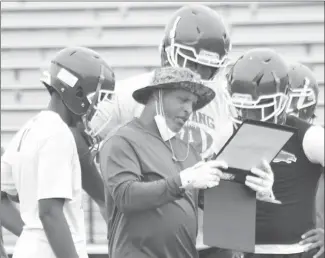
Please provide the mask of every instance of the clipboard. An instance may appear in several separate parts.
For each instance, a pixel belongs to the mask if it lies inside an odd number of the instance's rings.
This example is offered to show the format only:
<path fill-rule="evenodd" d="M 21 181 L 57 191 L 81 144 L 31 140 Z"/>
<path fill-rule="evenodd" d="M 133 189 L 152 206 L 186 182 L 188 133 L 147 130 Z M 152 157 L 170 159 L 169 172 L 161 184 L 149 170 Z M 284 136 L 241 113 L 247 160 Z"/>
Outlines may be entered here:
<path fill-rule="evenodd" d="M 246 176 L 251 173 L 249 169 L 260 164 L 262 157 L 269 163 L 274 159 L 284 146 L 297 131 L 295 128 L 265 122 L 250 120 L 245 120 L 229 140 L 225 144 L 221 150 L 213 158 L 227 161 L 229 168 L 223 172 L 233 175 L 226 180 L 221 180 L 218 186 L 205 190 L 204 195 L 203 232 L 203 241 L 205 245 L 245 252 L 253 253 L 255 248 L 256 216 L 256 193 L 246 186 L 244 183 Z"/>
<path fill-rule="evenodd" d="M 228 140 L 218 153 L 214 155 L 211 159 L 216 159 L 225 160 L 229 167 L 225 172 L 235 175 L 235 181 L 243 183 L 242 180 L 246 175 L 251 173 L 249 169 L 260 164 L 262 157 L 269 163 L 277 156 L 283 147 L 297 131 L 297 129 L 289 126 L 247 119 L 240 125 L 236 131 Z"/>

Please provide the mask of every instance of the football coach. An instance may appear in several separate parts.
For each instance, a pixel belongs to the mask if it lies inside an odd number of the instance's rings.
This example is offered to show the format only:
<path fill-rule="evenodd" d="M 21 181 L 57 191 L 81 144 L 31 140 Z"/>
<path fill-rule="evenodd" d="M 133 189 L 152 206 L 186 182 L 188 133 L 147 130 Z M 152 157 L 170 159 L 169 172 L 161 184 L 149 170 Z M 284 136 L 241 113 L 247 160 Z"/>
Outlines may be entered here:
<path fill-rule="evenodd" d="M 101 170 L 105 181 L 106 201 L 108 216 L 108 226 L 109 256 L 116 258 L 194 258 L 198 257 L 195 245 L 198 228 L 198 190 L 217 186 L 222 175 L 220 168 L 226 169 L 228 165 L 221 161 L 202 162 L 200 156 L 194 149 L 189 142 L 182 141 L 177 134 L 187 121 L 192 112 L 205 106 L 214 98 L 215 94 L 213 90 L 203 84 L 198 76 L 187 68 L 178 68 L 168 67 L 155 70 L 150 86 L 136 90 L 133 94 L 134 99 L 145 106 L 141 116 L 120 127 L 112 136 L 107 138 L 101 149 L 99 154 Z"/>

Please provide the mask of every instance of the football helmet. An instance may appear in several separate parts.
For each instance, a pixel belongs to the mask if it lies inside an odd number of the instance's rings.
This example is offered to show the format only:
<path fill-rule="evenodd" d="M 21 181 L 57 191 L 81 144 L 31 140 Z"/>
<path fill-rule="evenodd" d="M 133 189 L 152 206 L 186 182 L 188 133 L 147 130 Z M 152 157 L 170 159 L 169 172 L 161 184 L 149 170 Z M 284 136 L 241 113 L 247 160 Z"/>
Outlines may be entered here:
<path fill-rule="evenodd" d="M 281 124 L 285 122 L 285 117 L 286 105 L 288 101 L 289 77 L 289 69 L 283 58 L 277 53 L 271 49 L 265 48 L 256 48 L 248 51 L 240 57 L 230 69 L 227 75 L 230 105 L 236 109 L 235 122 L 240 123 L 246 119 L 251 119 Z"/>
<path fill-rule="evenodd" d="M 226 65 L 229 51 L 231 50 L 231 44 L 228 31 L 221 17 L 215 10 L 203 5 L 187 5 L 176 11 L 165 28 L 165 34 L 160 47 L 161 58 L 162 66 L 185 67 L 190 68 L 201 75 L 201 79 L 207 81 L 213 79 L 219 70 Z M 201 70 L 197 65 L 201 65 Z"/>
<path fill-rule="evenodd" d="M 107 63 L 101 58 L 99 54 L 89 48 L 81 47 L 67 47 L 57 53 L 52 60 L 49 69 L 44 72 L 40 80 L 46 86 L 50 93 L 56 91 L 69 111 L 76 116 L 80 117 L 84 125 L 86 133 L 93 138 L 99 134 L 98 130 L 95 131 L 91 126 L 91 122 L 93 118 L 104 113 L 97 107 L 102 106 L 113 106 L 114 99 L 115 75 L 113 71 Z M 107 117 L 107 122 L 109 121 L 109 117 Z"/>
<path fill-rule="evenodd" d="M 318 100 L 319 90 L 317 82 L 315 77 L 312 71 L 306 66 L 302 64 L 298 63 L 292 63 L 289 67 L 289 75 L 291 82 L 289 90 L 289 101 L 287 107 L 287 113 L 297 116 L 302 119 L 307 121 L 311 121 L 314 117 L 315 112 Z"/>

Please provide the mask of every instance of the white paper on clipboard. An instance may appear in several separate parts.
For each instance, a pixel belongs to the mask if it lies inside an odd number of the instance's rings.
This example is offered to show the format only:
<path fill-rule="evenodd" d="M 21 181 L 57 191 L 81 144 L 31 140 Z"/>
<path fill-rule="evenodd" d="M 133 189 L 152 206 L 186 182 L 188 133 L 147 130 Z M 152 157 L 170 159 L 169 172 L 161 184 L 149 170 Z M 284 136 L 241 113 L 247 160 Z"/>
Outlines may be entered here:
<path fill-rule="evenodd" d="M 245 170 L 249 170 L 253 167 L 259 165 L 264 158 L 269 163 L 274 159 L 277 154 L 294 134 L 294 130 L 288 130 L 288 127 L 274 126 L 268 126 L 268 123 L 263 124 L 260 122 L 256 124 L 244 122 L 233 137 L 227 144 L 222 151 L 218 154 L 217 159 L 227 161 L 228 167 Z"/>

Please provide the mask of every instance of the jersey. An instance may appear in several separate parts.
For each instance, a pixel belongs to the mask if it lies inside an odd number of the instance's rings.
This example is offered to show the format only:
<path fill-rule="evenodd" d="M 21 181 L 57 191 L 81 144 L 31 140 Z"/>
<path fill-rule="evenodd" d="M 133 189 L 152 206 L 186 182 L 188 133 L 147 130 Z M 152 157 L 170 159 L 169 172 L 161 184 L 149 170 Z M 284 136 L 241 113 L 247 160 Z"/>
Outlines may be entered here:
<path fill-rule="evenodd" d="M 275 197 L 282 202 L 282 205 L 257 201 L 256 244 L 293 244 L 297 243 L 301 240 L 301 236 L 310 229 L 315 228 L 316 219 L 315 212 L 315 198 L 317 189 L 317 185 L 321 174 L 321 165 L 312 163 L 307 153 L 307 147 L 304 143 L 306 136 L 306 132 L 310 129 L 311 125 L 304 121 L 292 116 L 288 116 L 286 125 L 297 128 L 297 132 L 294 134 L 271 164 L 274 174 L 274 182 L 273 189 Z M 314 143 L 308 143 L 311 147 Z"/>
<path fill-rule="evenodd" d="M 77 251 L 81 257 L 87 257 L 84 218 L 84 213 L 82 207 L 82 197 L 81 174 L 79 159 L 75 142 L 71 131 L 58 114 L 51 111 L 42 111 L 28 122 L 19 130 L 10 143 L 3 156 L 1 162 L 1 190 L 11 195 L 19 195 L 21 217 L 24 223 L 24 229 L 15 247 L 14 254 L 18 257 L 55 257 L 55 256 L 49 244 L 41 221 L 39 217 L 39 212 L 38 201 L 42 199 L 55 198 L 62 198 L 66 200 L 63 207 L 63 212 L 67 221 Z"/>

